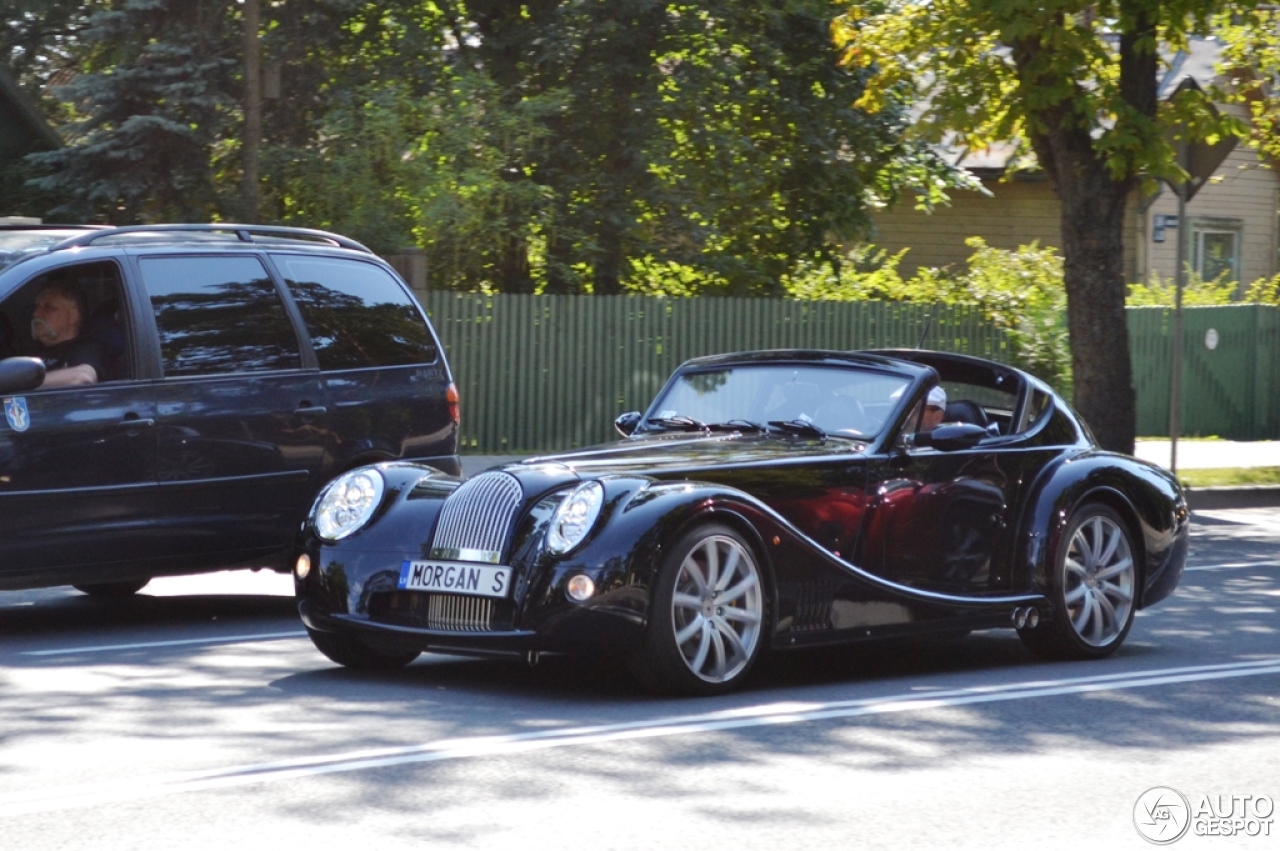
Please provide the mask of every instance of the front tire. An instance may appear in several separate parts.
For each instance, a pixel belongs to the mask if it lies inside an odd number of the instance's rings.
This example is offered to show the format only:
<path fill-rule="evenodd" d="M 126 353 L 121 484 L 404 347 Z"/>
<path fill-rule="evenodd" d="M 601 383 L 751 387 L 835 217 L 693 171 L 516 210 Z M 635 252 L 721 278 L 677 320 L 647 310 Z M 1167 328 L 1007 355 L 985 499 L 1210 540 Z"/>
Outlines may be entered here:
<path fill-rule="evenodd" d="M 1110 655 L 1123 643 L 1133 623 L 1138 573 L 1129 527 L 1116 511 L 1101 503 L 1089 503 L 1077 510 L 1064 531 L 1055 559 L 1049 594 L 1055 609 L 1055 617 L 1033 629 L 1019 630 L 1019 636 L 1030 649 L 1042 656 L 1058 659 L 1095 659 Z"/>
<path fill-rule="evenodd" d="M 406 650 L 391 652 L 374 649 L 355 636 L 338 633 L 323 632 L 307 628 L 308 635 L 318 650 L 332 661 L 346 667 L 358 670 L 392 670 L 404 667 L 416 659 L 421 652 Z"/>
<path fill-rule="evenodd" d="M 768 596 L 761 569 L 750 545 L 733 528 L 720 524 L 705 524 L 686 532 L 670 547 L 657 574 L 650 602 L 650 616 L 643 649 L 631 662 L 632 673 L 646 686 L 656 691 L 694 695 L 722 694 L 737 687 L 748 675 L 763 649 L 767 626 Z"/>

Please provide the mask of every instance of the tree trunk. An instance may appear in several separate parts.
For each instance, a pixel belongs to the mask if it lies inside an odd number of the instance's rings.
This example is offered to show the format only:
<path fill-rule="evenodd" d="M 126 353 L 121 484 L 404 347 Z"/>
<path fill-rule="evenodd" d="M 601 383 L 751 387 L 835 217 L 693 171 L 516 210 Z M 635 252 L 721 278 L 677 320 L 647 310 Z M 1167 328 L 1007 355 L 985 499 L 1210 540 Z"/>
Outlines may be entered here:
<path fill-rule="evenodd" d="M 1013 57 L 1027 91 L 1054 92 L 1056 97 L 1031 108 L 1031 145 L 1061 203 L 1062 248 L 1073 371 L 1074 403 L 1104 449 L 1132 454 L 1135 445 L 1136 411 L 1125 309 L 1124 236 L 1126 201 L 1138 182 L 1138 165 L 1131 160 L 1117 178 L 1091 133 L 1097 115 L 1078 113 L 1090 103 L 1081 86 L 1068 76 L 1074 58 L 1055 66 L 1056 29 L 1014 42 Z M 1158 107 L 1158 60 L 1156 49 L 1159 18 L 1150 4 L 1122 0 L 1120 6 L 1127 23 L 1119 35 L 1119 83 L 1122 100 L 1150 123 L 1137 125 L 1142 132 L 1153 132 Z M 1064 12 L 1057 13 L 1057 27 L 1064 32 L 1070 24 Z"/>
<path fill-rule="evenodd" d="M 1091 164 L 1094 174 L 1060 182 L 1058 192 L 1062 207 L 1061 218 L 1065 282 L 1073 370 L 1074 406 L 1088 423 L 1104 449 L 1133 454 L 1136 416 L 1125 307 L 1126 284 L 1123 265 L 1123 236 L 1128 185 L 1109 180 L 1101 163 Z"/>
<path fill-rule="evenodd" d="M 622 293 L 621 278 L 624 259 L 623 238 L 622 230 L 610 215 L 614 211 L 606 211 L 602 217 L 595 234 L 598 246 L 593 265 L 593 291 L 595 295 L 617 295 Z"/>

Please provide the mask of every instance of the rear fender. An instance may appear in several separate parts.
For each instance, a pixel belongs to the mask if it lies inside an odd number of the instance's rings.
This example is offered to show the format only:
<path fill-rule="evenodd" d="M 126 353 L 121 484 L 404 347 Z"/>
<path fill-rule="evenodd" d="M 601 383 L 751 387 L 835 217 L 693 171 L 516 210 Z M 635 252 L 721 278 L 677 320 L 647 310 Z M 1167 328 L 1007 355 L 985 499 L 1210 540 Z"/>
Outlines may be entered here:
<path fill-rule="evenodd" d="M 1028 509 L 1020 524 L 1018 544 L 1015 550 L 1014 586 L 1047 594 L 1061 538 L 1075 510 L 1089 502 L 1101 502 L 1113 508 L 1127 523 L 1135 547 L 1138 570 L 1138 608 L 1142 608 L 1164 598 L 1176 584 L 1185 557 L 1189 518 L 1181 488 L 1168 472 L 1127 456 L 1094 450 L 1067 456 L 1044 469 L 1027 495 Z"/>

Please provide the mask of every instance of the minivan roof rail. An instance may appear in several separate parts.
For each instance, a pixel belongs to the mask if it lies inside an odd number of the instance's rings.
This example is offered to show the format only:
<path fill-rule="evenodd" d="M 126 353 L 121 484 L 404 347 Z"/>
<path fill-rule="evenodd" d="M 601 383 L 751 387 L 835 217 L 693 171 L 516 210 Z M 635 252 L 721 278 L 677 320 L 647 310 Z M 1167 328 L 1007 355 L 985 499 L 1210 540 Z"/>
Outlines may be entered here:
<path fill-rule="evenodd" d="M 372 250 L 357 241 L 327 231 L 283 226 L 231 224 L 157 224 L 114 227 L 90 230 L 60 242 L 49 249 L 54 250 L 89 246 L 102 239 L 134 234 L 230 233 L 241 241 L 251 243 L 257 242 L 254 235 L 282 238 L 323 242 L 339 247 L 371 254 Z"/>

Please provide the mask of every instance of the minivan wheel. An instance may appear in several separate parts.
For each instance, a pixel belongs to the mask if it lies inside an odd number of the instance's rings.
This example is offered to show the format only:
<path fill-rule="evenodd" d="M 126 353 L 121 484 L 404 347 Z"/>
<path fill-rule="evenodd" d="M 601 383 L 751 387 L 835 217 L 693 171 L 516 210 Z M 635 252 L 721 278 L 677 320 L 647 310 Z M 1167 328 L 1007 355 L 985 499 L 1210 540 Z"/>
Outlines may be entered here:
<path fill-rule="evenodd" d="M 100 583 L 78 584 L 73 585 L 74 588 L 91 597 L 100 598 L 121 598 L 133 595 L 149 583 L 150 577 L 145 579 Z"/>

